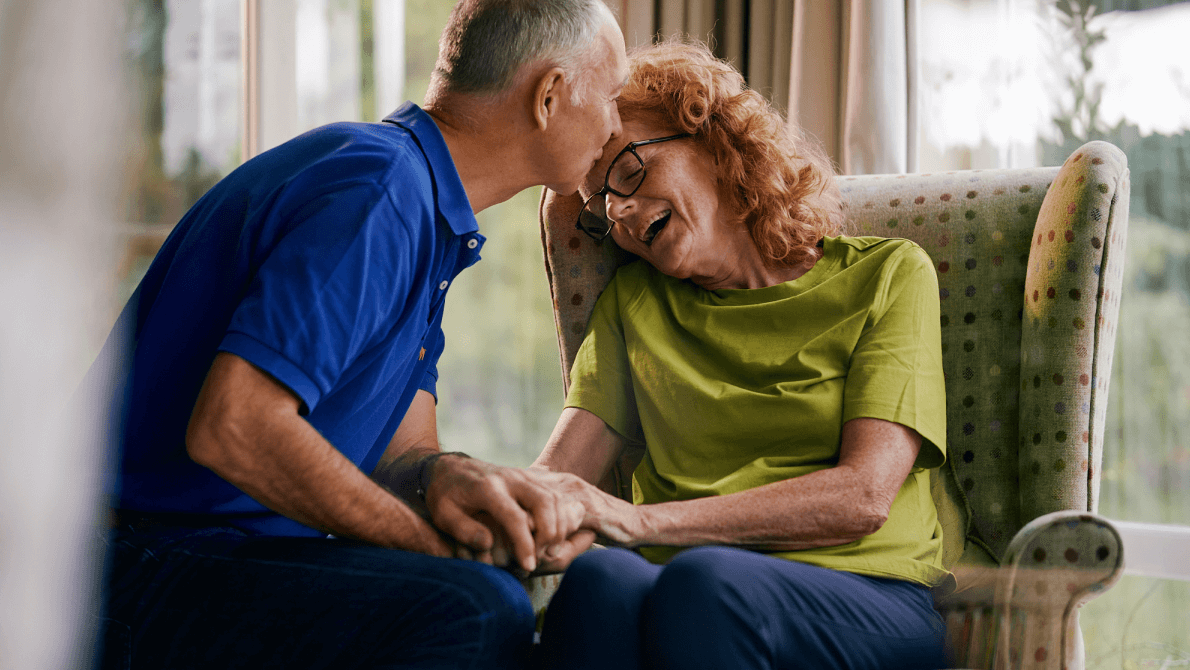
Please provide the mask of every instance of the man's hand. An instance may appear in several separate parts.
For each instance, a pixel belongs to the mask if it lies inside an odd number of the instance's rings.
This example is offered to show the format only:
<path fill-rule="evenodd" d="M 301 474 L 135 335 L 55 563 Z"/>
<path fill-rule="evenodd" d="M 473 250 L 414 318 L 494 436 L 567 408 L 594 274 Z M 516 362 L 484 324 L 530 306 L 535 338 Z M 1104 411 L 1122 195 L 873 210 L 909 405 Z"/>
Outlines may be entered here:
<path fill-rule="evenodd" d="M 473 459 L 444 455 L 433 463 L 426 499 L 431 518 L 438 527 L 467 547 L 477 559 L 495 562 L 501 549 L 496 536 L 484 521 L 486 514 L 507 539 L 517 564 L 527 572 L 533 572 L 549 547 L 556 545 L 570 546 L 566 542 L 581 526 L 588 516 L 582 501 L 567 496 L 558 485 L 560 476 L 553 473 L 498 466 Z"/>
<path fill-rule="evenodd" d="M 551 545 L 543 550 L 539 549 L 537 556 L 537 568 L 532 574 L 513 564 L 512 549 L 507 537 L 490 516 L 483 515 L 480 520 L 493 533 L 494 543 L 491 551 L 475 553 L 465 546 L 460 544 L 456 545 L 455 558 L 479 561 L 508 569 L 521 579 L 534 574 L 551 574 L 563 572 L 576 557 L 591 547 L 597 537 L 594 531 L 582 529 L 577 531 L 565 540 Z"/>

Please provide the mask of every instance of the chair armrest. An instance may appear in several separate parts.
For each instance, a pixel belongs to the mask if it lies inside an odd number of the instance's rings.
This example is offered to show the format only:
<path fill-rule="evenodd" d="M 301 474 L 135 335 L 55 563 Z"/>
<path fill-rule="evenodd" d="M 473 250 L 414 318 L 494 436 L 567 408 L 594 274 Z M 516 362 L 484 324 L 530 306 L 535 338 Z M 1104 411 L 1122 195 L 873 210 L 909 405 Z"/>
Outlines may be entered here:
<path fill-rule="evenodd" d="M 961 564 L 952 568 L 962 587 L 958 592 L 937 596 L 935 606 L 942 614 L 947 626 L 947 647 L 952 663 L 960 667 L 989 669 L 1028 668 L 1081 669 L 1083 665 L 1081 637 L 1076 609 L 1104 592 L 1120 578 L 1123 568 L 1123 545 L 1119 533 L 1109 520 L 1089 513 L 1062 511 L 1040 517 L 1021 529 L 1006 548 L 1004 562 L 1001 566 Z"/>
<path fill-rule="evenodd" d="M 1053 669 L 1082 668 L 1084 664 L 1077 608 L 1103 593 L 1118 580 L 1123 570 L 1123 544 L 1119 532 L 1107 519 L 1094 514 L 1063 511 L 1040 516 L 1022 528 L 1009 545 L 997 582 L 995 603 L 998 627 L 996 669 L 1020 667 L 1023 662 L 1034 668 L 1037 663 Z"/>
<path fill-rule="evenodd" d="M 521 580 L 522 585 L 529 596 L 534 613 L 538 620 L 538 630 L 540 631 L 541 618 L 547 608 L 550 601 L 560 586 L 564 573 L 553 573 L 555 574 L 535 575 Z"/>

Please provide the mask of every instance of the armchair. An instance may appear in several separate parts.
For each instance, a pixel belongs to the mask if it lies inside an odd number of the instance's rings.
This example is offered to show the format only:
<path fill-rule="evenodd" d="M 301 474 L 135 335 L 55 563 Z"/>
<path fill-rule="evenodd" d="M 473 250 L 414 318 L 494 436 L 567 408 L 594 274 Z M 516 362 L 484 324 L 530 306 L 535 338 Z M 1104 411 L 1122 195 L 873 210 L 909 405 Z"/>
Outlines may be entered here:
<path fill-rule="evenodd" d="M 944 562 L 957 577 L 957 590 L 937 593 L 936 605 L 947 623 L 948 649 L 957 668 L 1082 668 L 1083 649 L 1077 609 L 1118 580 L 1123 560 L 1119 535 L 1107 521 L 1096 515 L 1107 392 L 1116 332 L 1128 216 L 1129 174 L 1124 153 L 1106 142 L 1090 142 L 1079 149 L 1059 168 L 957 171 L 939 174 L 840 177 L 848 234 L 910 238 L 922 246 L 934 261 L 940 284 L 942 343 L 947 386 L 948 462 L 933 475 L 933 493 L 945 531 Z M 545 191 L 541 204 L 542 239 L 553 300 L 565 384 L 596 298 L 628 255 L 609 241 L 598 245 L 574 229 L 579 200 Z M 631 474 L 643 451 L 624 454 L 600 486 L 630 501 Z M 560 577 L 538 579 L 528 586 L 536 607 L 543 609 Z"/>

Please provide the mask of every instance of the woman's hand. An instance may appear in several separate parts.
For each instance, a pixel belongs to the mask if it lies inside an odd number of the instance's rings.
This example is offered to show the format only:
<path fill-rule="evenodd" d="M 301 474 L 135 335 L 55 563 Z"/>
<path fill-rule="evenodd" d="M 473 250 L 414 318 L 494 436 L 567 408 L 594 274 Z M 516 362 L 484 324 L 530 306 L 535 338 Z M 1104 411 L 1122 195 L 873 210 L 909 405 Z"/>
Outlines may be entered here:
<path fill-rule="evenodd" d="M 555 544 L 548 548 L 539 562 L 538 567 L 534 574 L 550 574 L 563 572 L 577 556 L 590 548 L 593 544 L 596 536 L 595 532 L 588 530 L 579 530 L 568 538 L 564 542 Z"/>
<path fill-rule="evenodd" d="M 531 574 L 516 563 L 511 542 L 498 523 L 490 515 L 482 514 L 476 517 L 476 521 L 486 526 L 492 534 L 493 541 L 490 550 L 476 551 L 460 543 L 455 544 L 455 558 L 477 561 L 505 569 L 522 579 L 530 575 L 551 574 L 563 572 L 576 557 L 591 547 L 597 535 L 593 530 L 580 529 L 574 532 L 562 541 L 538 548 L 536 568 Z"/>
<path fill-rule="evenodd" d="M 596 414 L 577 408 L 566 408 L 561 415 L 549 441 L 529 470 L 549 474 L 565 497 L 581 502 L 585 514 L 580 528 L 595 531 L 618 545 L 632 546 L 637 545 L 643 527 L 641 513 L 634 505 L 604 492 L 593 485 L 607 473 L 624 448 L 626 440 L 610 428 Z"/>
<path fill-rule="evenodd" d="M 643 532 L 643 517 L 641 508 L 608 493 L 579 477 L 569 473 L 551 472 L 536 464 L 528 469 L 552 478 L 555 489 L 566 499 L 580 503 L 584 511 L 584 516 L 579 528 L 598 533 L 617 545 L 626 546 L 634 546 Z"/>

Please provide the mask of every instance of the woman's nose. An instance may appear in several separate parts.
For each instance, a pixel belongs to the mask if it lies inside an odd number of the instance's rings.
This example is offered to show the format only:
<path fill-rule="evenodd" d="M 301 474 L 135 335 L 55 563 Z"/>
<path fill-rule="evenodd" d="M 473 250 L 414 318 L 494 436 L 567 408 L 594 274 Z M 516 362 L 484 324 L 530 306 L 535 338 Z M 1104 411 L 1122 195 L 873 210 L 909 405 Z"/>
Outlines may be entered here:
<path fill-rule="evenodd" d="M 607 216 L 614 221 L 620 222 L 622 218 L 631 212 L 634 204 L 634 198 L 630 196 L 628 197 L 622 197 L 609 192 L 605 196 Z"/>

